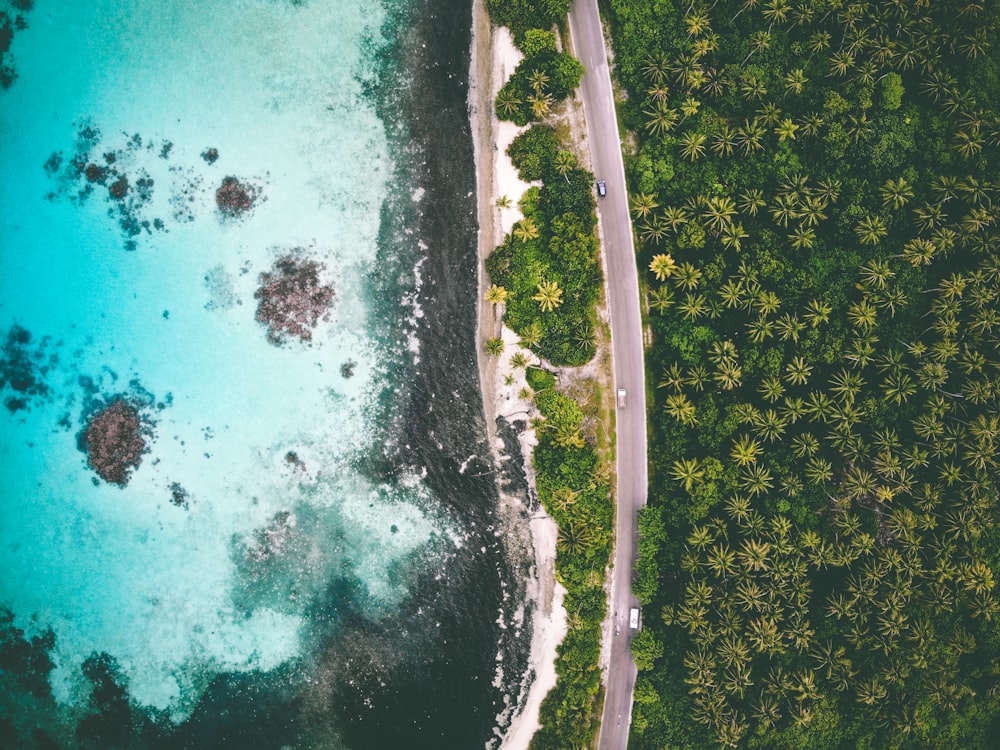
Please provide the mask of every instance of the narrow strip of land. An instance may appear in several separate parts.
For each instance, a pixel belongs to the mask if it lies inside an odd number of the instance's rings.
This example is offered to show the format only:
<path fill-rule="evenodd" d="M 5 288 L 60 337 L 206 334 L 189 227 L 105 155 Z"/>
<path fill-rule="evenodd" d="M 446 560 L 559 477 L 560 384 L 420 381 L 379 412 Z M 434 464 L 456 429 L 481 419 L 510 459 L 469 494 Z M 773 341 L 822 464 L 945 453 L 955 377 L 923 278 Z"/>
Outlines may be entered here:
<path fill-rule="evenodd" d="M 607 195 L 599 200 L 598 210 L 606 267 L 616 388 L 626 388 L 626 406 L 617 410 L 617 509 L 614 566 L 610 605 L 613 615 L 609 665 L 599 749 L 624 750 L 627 744 L 636 669 L 630 652 L 629 610 L 639 605 L 632 594 L 631 577 L 636 555 L 637 513 L 647 500 L 647 447 L 643 345 L 638 280 L 620 140 L 607 54 L 596 0 L 575 0 L 568 17 L 575 53 L 586 67 L 580 90 L 585 109 L 593 169 L 598 179 L 605 180 Z"/>

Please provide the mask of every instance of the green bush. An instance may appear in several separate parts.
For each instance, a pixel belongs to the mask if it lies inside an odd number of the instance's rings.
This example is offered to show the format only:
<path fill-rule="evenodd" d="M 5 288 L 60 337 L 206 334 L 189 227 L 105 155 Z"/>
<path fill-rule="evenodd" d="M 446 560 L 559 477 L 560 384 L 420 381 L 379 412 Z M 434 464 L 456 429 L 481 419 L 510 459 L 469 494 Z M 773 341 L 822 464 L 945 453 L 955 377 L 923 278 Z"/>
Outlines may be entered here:
<path fill-rule="evenodd" d="M 554 389 L 556 382 L 555 374 L 546 370 L 536 367 L 528 367 L 526 370 L 526 379 L 528 384 L 536 393 L 542 391 Z"/>

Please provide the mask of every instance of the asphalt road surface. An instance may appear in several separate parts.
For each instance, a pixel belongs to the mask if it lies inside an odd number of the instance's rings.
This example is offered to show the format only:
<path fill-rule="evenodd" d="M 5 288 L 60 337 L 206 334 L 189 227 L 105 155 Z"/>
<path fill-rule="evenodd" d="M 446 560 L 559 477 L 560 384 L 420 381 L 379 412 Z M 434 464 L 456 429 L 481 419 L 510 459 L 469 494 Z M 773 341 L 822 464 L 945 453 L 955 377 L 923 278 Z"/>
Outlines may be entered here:
<path fill-rule="evenodd" d="M 629 612 L 639 604 L 632 594 L 631 581 L 636 552 L 637 511 L 647 502 L 647 441 L 642 325 L 640 312 L 638 280 L 621 147 L 606 50 L 596 0 L 575 0 L 568 17 L 574 53 L 587 69 L 581 84 L 593 168 L 597 178 L 605 181 L 608 194 L 597 202 L 605 254 L 616 388 L 626 388 L 626 407 L 617 409 L 617 508 L 614 568 L 610 605 L 613 615 L 610 661 L 599 745 L 600 750 L 624 750 L 627 746 L 634 685 L 637 672 L 629 648 L 633 632 L 629 627 Z"/>

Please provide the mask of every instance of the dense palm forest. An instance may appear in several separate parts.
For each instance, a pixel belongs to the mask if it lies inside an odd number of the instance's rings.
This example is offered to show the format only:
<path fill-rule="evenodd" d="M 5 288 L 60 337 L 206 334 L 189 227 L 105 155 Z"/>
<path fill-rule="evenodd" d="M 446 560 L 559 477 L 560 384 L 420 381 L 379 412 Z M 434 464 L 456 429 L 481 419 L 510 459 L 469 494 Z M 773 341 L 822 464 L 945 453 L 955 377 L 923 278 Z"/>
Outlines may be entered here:
<path fill-rule="evenodd" d="M 650 505 L 644 510 L 636 590 L 645 603 L 644 631 L 634 644 L 638 668 L 632 738 L 634 747 L 867 748 L 976 748 L 1000 735 L 1000 648 L 997 599 L 1000 337 L 1000 94 L 997 2 L 990 0 L 608 0 L 618 76 L 628 95 L 621 114 L 637 140 L 627 166 L 653 345 L 647 362 L 653 400 Z"/>

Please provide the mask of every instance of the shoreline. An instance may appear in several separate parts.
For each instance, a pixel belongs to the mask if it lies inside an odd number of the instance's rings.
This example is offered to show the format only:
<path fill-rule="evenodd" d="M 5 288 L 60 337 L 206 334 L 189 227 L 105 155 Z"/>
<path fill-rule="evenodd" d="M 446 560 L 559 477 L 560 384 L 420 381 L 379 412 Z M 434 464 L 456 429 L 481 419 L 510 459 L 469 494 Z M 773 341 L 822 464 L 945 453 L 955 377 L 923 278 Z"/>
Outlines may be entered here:
<path fill-rule="evenodd" d="M 506 28 L 494 28 L 487 14 L 484 0 L 473 0 L 468 104 L 475 160 L 478 223 L 477 358 L 487 438 L 498 465 L 501 459 L 502 443 L 497 434 L 496 418 L 527 417 L 531 405 L 517 396 L 526 383 L 524 370 L 509 367 L 510 356 L 518 350 L 518 336 L 503 325 L 501 313 L 483 299 L 488 285 L 484 261 L 520 217 L 517 202 L 529 185 L 520 180 L 505 150 L 521 128 L 496 118 L 493 103 L 497 92 L 515 68 L 521 56 Z M 568 631 L 563 603 L 565 589 L 555 581 L 555 559 L 558 530 L 554 521 L 539 507 L 533 512 L 525 506 L 525 498 L 508 495 L 498 485 L 501 513 L 508 527 L 519 526 L 522 533 L 527 518 L 530 547 L 533 557 L 524 600 L 529 605 L 531 642 L 527 668 L 522 678 L 520 694 L 497 718 L 503 728 L 499 746 L 504 750 L 526 750 L 539 726 L 539 714 L 542 701 L 555 685 L 557 649 Z M 530 487 L 534 490 L 529 461 L 535 441 L 533 430 L 527 429 L 518 437 Z M 491 336 L 502 336 L 505 352 L 498 358 L 484 353 L 482 342 Z M 495 206 L 496 197 L 504 195 L 511 199 L 512 207 L 502 209 Z M 524 349 L 534 365 L 538 357 Z M 508 383 L 507 374 L 516 376 Z"/>

